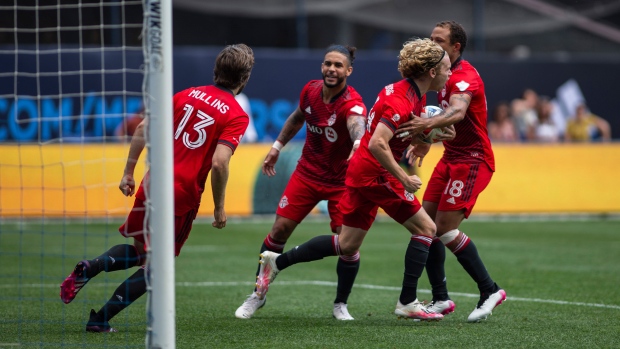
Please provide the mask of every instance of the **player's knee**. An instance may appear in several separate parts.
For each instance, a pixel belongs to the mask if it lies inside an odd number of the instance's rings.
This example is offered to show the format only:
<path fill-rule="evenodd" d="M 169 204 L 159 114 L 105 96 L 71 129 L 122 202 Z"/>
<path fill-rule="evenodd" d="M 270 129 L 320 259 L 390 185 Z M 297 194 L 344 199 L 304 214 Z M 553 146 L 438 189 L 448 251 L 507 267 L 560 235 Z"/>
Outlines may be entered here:
<path fill-rule="evenodd" d="M 425 224 L 421 230 L 422 230 L 420 235 L 431 237 L 431 238 L 435 236 L 437 231 L 436 226 L 434 223 L 435 222 L 430 221 Z"/>
<path fill-rule="evenodd" d="M 348 256 L 352 256 L 356 255 L 359 251 L 359 247 L 357 244 L 345 243 L 344 245 L 342 244 L 340 245 L 340 249 L 341 255 Z"/>

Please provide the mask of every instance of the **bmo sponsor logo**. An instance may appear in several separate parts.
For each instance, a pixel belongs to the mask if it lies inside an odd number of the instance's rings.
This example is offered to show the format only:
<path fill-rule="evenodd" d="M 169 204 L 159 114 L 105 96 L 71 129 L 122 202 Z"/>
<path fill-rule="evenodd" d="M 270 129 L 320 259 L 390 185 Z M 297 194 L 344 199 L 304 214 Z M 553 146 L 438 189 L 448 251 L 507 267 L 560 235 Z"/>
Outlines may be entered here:
<path fill-rule="evenodd" d="M 310 132 L 318 134 L 323 134 L 323 130 L 319 127 L 315 126 L 316 125 L 307 124 L 307 128 Z"/>
<path fill-rule="evenodd" d="M 325 134 L 327 139 L 331 142 L 335 142 L 338 138 L 337 132 L 332 128 L 330 127 L 326 127 L 325 130 Z"/>
<path fill-rule="evenodd" d="M 338 139 L 338 135 L 337 133 L 333 128 L 328 126 L 323 129 L 317 126 L 309 124 L 306 124 L 309 131 L 313 133 L 321 135 L 324 134 L 329 142 L 334 142 Z"/>

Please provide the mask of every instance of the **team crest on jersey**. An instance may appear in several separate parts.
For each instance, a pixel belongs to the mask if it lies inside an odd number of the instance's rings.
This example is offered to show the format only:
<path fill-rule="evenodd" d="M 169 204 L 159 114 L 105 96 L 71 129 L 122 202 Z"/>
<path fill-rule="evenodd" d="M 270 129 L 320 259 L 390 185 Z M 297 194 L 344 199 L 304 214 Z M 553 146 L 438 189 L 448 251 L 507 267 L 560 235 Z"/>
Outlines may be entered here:
<path fill-rule="evenodd" d="M 337 133 L 334 129 L 330 127 L 326 127 L 325 130 L 325 135 L 328 141 L 333 142 L 334 142 L 338 139 L 338 135 Z"/>
<path fill-rule="evenodd" d="M 404 193 L 404 195 L 407 201 L 413 201 L 415 197 L 414 198 L 414 194 L 409 192 L 405 190 Z"/>
<path fill-rule="evenodd" d="M 392 119 L 394 122 L 398 122 L 400 119 L 400 115 L 398 114 L 394 114 L 392 118 Z"/>
<path fill-rule="evenodd" d="M 335 123 L 337 115 L 335 113 L 333 114 L 332 114 L 328 120 L 328 125 L 331 126 Z"/>
<path fill-rule="evenodd" d="M 288 198 L 285 196 L 283 196 L 280 201 L 279 203 L 279 207 L 282 208 L 286 207 L 289 203 L 288 202 Z"/>
<path fill-rule="evenodd" d="M 444 87 L 441 92 L 442 97 L 445 97 L 446 93 L 446 88 Z"/>
<path fill-rule="evenodd" d="M 455 84 L 458 88 L 461 91 L 465 91 L 470 85 L 470 84 L 466 82 L 464 80 Z"/>
<path fill-rule="evenodd" d="M 394 88 L 393 84 L 392 84 L 385 86 L 386 91 L 386 95 L 392 95 L 390 94 L 394 93 Z"/>

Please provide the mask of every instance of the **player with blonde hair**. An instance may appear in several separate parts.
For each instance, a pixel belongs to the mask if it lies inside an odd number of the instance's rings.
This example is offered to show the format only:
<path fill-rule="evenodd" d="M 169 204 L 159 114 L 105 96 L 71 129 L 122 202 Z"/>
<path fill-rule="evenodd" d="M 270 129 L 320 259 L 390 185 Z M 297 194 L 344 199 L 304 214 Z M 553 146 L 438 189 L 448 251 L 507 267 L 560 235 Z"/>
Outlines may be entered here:
<path fill-rule="evenodd" d="M 423 304 L 417 300 L 417 283 L 425 265 L 429 247 L 435 233 L 435 225 L 414 194 L 422 184 L 419 176 L 407 174 L 397 163 L 409 143 L 393 137 L 395 130 L 413 114 L 419 115 L 426 102 L 425 93 L 442 89 L 451 74 L 449 59 L 444 50 L 429 39 L 415 39 L 405 43 L 400 51 L 398 68 L 403 79 L 382 89 L 373 107 L 369 113 L 367 127 L 359 148 L 350 161 L 345 180 L 346 190 L 339 203 L 339 208 L 343 214 L 343 226 L 340 234 L 318 236 L 281 255 L 273 252 L 262 252 L 260 271 L 257 284 L 257 292 L 264 295 L 277 274 L 284 269 L 294 264 L 318 260 L 328 256 L 338 256 L 345 259 L 356 259 L 361 245 L 376 216 L 379 207 L 408 230 L 411 236 L 405 255 L 405 270 L 401 294 L 397 302 L 395 313 L 399 316 L 422 320 L 439 320 L 444 316 L 427 311 Z M 428 151 L 431 145 L 421 145 L 414 150 L 421 156 Z"/>

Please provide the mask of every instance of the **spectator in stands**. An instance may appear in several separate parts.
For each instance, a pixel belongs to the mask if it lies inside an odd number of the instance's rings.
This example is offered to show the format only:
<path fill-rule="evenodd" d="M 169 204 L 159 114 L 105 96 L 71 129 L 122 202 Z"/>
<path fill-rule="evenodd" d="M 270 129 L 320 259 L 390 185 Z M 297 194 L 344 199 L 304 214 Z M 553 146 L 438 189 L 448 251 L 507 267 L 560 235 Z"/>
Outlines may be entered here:
<path fill-rule="evenodd" d="M 507 101 L 501 101 L 494 108 L 492 117 L 492 121 L 488 123 L 488 130 L 489 136 L 492 141 L 503 142 L 518 142 L 520 138 L 517 128 L 511 114 L 511 109 Z"/>
<path fill-rule="evenodd" d="M 538 103 L 537 111 L 538 117 L 538 121 L 533 130 L 533 135 L 531 135 L 531 139 L 539 142 L 552 143 L 560 141 L 562 136 L 559 127 L 552 121 L 551 116 L 553 105 L 548 97 L 541 97 Z"/>
<path fill-rule="evenodd" d="M 536 110 L 539 100 L 538 94 L 533 89 L 526 89 L 523 93 L 522 98 L 513 100 L 511 107 L 512 109 L 512 114 L 515 120 L 521 140 L 530 139 L 533 137 L 533 131 L 538 119 Z"/>
<path fill-rule="evenodd" d="M 609 123 L 604 119 L 591 113 L 585 104 L 581 104 L 577 106 L 575 115 L 568 121 L 566 130 L 565 139 L 568 142 L 586 142 L 594 140 L 609 141 L 611 140 L 611 131 Z"/>

